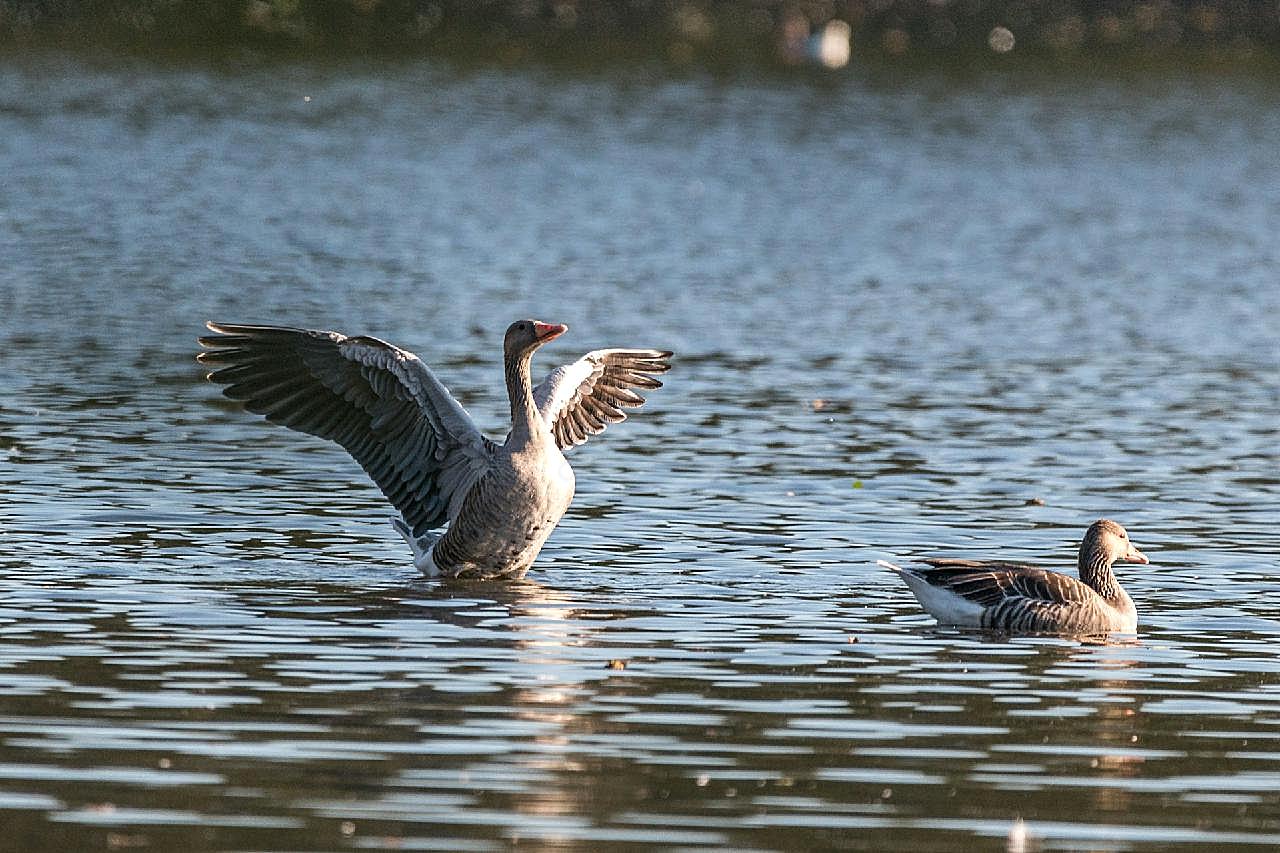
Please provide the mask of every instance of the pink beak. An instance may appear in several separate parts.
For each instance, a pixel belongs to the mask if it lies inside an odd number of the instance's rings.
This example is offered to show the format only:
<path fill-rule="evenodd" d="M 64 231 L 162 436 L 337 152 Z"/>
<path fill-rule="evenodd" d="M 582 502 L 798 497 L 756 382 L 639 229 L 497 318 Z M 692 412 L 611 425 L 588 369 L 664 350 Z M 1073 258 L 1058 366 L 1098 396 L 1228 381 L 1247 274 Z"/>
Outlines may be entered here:
<path fill-rule="evenodd" d="M 568 329 L 567 325 L 561 324 L 550 324 L 535 322 L 534 327 L 535 335 L 540 342 L 547 342 L 565 333 Z"/>

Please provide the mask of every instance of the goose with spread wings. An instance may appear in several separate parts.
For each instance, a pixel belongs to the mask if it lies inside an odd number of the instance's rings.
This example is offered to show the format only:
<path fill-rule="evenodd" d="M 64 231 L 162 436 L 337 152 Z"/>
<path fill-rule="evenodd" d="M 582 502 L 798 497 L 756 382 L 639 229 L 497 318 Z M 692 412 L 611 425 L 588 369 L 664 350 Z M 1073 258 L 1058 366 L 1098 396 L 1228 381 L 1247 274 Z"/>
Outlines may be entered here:
<path fill-rule="evenodd" d="M 1100 518 L 1087 529 L 1080 546 L 1077 560 L 1079 579 L 1022 563 L 957 559 L 931 559 L 923 561 L 932 568 L 901 567 L 881 560 L 878 564 L 899 574 L 924 608 L 941 624 L 981 628 L 1008 633 L 1042 633 L 1088 635 L 1137 632 L 1137 612 L 1131 597 L 1120 586 L 1111 567 L 1116 562 L 1147 564 L 1150 560 L 1130 542 L 1126 529 L 1114 521 Z"/>
<path fill-rule="evenodd" d="M 212 368 L 207 379 L 224 386 L 223 392 L 266 420 L 337 442 L 354 457 L 400 513 L 391 521 L 413 550 L 415 566 L 432 578 L 522 578 L 571 502 L 576 481 L 563 453 L 625 418 L 627 409 L 640 406 L 645 400 L 635 389 L 657 389 L 663 384 L 655 377 L 669 370 L 671 352 L 649 349 L 601 349 L 552 371 L 541 384 L 533 388 L 529 367 L 535 350 L 568 330 L 564 325 L 522 319 L 510 325 L 504 337 L 504 366 L 513 427 L 502 445 L 483 436 L 465 410 L 417 355 L 376 338 L 274 326 L 207 323 L 213 334 L 201 337 L 198 360 Z"/>

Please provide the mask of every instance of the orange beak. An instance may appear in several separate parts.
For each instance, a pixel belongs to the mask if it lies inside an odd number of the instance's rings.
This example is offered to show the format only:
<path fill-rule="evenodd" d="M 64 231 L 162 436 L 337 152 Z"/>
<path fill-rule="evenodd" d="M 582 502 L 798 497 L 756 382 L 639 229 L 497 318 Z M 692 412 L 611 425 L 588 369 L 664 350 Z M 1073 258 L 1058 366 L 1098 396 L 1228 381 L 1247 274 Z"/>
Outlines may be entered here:
<path fill-rule="evenodd" d="M 1124 562 L 1143 564 L 1149 564 L 1149 559 L 1141 552 L 1137 548 L 1130 545 L 1128 552 L 1119 559 Z"/>
<path fill-rule="evenodd" d="M 561 324 L 550 324 L 535 322 L 534 327 L 535 335 L 539 341 L 544 343 L 554 339 L 565 333 L 568 329 L 567 325 Z"/>

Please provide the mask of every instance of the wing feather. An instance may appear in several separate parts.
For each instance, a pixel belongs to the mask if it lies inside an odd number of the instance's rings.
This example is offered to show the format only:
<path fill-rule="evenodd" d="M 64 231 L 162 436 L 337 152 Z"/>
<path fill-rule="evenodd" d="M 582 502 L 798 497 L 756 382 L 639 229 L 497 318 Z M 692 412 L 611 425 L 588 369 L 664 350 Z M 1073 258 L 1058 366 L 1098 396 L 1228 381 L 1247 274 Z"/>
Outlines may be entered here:
<path fill-rule="evenodd" d="M 671 352 L 657 350 L 603 349 L 588 353 L 576 362 L 555 368 L 534 391 L 535 404 L 562 450 L 571 448 L 604 431 L 610 423 L 618 423 L 626 419 L 625 409 L 640 407 L 646 400 L 632 388 L 652 389 L 663 387 L 655 375 L 669 371 Z"/>
<path fill-rule="evenodd" d="M 243 402 L 246 409 L 292 429 L 335 441 L 352 455 L 404 517 L 416 537 L 443 524 L 455 515 L 467 490 L 490 464 L 493 445 L 481 435 L 468 414 L 422 361 L 409 352 L 373 337 L 348 337 L 335 332 L 210 322 L 207 326 L 214 334 L 198 339 L 206 349 L 197 356 L 200 362 L 215 367 L 207 378 L 223 386 L 224 395 Z"/>
<path fill-rule="evenodd" d="M 949 590 L 962 598 L 984 607 L 1018 607 L 1030 611 L 1049 612 L 1055 608 L 1088 605 L 1098 598 L 1097 593 L 1075 578 L 1020 562 L 964 560 L 924 560 L 934 568 L 917 574 L 931 585 Z"/>

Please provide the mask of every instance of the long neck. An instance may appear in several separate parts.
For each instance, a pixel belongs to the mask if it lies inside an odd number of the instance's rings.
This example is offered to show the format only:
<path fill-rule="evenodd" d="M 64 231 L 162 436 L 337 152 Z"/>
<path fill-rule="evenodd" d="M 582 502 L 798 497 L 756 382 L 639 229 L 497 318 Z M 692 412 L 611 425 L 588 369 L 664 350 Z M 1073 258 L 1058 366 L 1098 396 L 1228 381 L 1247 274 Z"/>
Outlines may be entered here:
<path fill-rule="evenodd" d="M 505 378 L 510 403 L 512 424 L 511 440 L 522 444 L 533 436 L 536 431 L 538 416 L 533 399 L 530 372 L 530 362 L 533 354 L 532 350 L 510 357 L 505 360 Z"/>
<path fill-rule="evenodd" d="M 1122 592 L 1112 569 L 1112 562 L 1103 549 L 1095 544 L 1091 547 L 1089 542 L 1081 545 L 1078 561 L 1078 569 L 1081 581 L 1092 588 L 1107 600 L 1117 598 Z"/>

